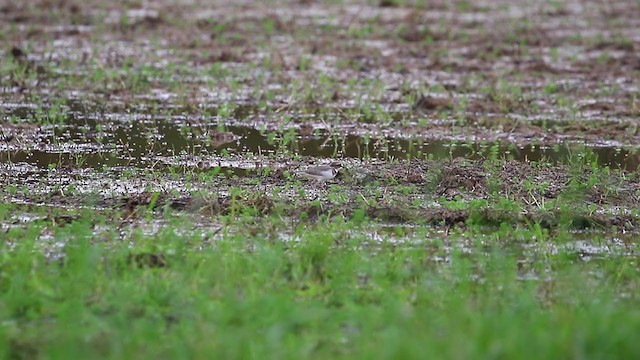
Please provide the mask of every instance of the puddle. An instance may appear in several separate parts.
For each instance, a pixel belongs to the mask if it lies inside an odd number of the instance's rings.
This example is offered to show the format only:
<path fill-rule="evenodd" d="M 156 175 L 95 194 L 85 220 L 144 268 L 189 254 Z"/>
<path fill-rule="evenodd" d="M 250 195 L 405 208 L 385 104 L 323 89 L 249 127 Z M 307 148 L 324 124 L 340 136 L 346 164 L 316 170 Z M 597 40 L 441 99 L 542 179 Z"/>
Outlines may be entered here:
<path fill-rule="evenodd" d="M 534 143 L 518 145 L 504 141 L 468 142 L 464 140 L 390 137 L 378 138 L 333 132 L 323 129 L 314 130 L 291 128 L 286 131 L 259 130 L 252 126 L 237 125 L 220 127 L 202 120 L 190 121 L 183 116 L 171 119 L 154 119 L 152 115 L 131 113 L 123 114 L 82 114 L 77 105 L 72 107 L 64 124 L 44 126 L 39 128 L 34 138 L 0 142 L 0 163 L 25 163 L 42 168 L 55 167 L 95 168 L 123 166 L 142 168 L 157 168 L 164 165 L 192 167 L 200 163 L 209 163 L 211 159 L 219 160 L 232 155 L 241 157 L 270 156 L 281 154 L 296 154 L 309 157 L 375 159 L 391 160 L 424 159 L 444 160 L 464 157 L 471 160 L 489 159 L 493 158 L 522 161 L 547 161 L 553 163 L 567 163 L 587 154 L 592 159 L 597 159 L 597 165 L 630 170 L 637 169 L 640 164 L 640 157 L 634 148 L 621 148 L 610 146 L 589 146 L 573 142 L 551 145 L 542 145 Z M 15 107 L 11 115 L 26 119 L 33 109 L 28 107 Z M 242 109 L 237 115 L 247 117 L 251 115 Z"/>

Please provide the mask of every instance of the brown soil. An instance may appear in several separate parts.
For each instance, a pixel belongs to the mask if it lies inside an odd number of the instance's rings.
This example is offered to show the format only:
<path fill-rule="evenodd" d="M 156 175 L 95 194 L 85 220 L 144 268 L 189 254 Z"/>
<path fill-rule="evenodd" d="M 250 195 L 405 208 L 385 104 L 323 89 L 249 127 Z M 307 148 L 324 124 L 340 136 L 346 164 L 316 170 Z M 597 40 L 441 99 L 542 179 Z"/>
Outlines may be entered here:
<path fill-rule="evenodd" d="M 11 177 L 18 173 L 26 187 L 9 195 L 5 192 L 3 200 L 27 206 L 65 208 L 88 207 L 100 210 L 124 209 L 121 221 L 125 222 L 140 216 L 151 204 L 159 211 L 167 206 L 196 215 L 203 221 L 216 214 L 239 214 L 248 211 L 255 216 L 275 214 L 299 218 L 305 212 L 305 217 L 313 220 L 321 216 L 344 216 L 349 218 L 362 208 L 370 218 L 393 223 L 459 226 L 470 222 L 492 226 L 504 223 L 526 225 L 537 221 L 552 229 L 561 226 L 577 229 L 591 228 L 609 229 L 613 226 L 635 232 L 640 224 L 640 214 L 626 210 L 640 208 L 640 180 L 636 174 L 620 171 L 611 172 L 585 167 L 538 165 L 516 162 L 484 162 L 459 159 L 452 162 L 432 161 L 414 161 L 395 165 L 376 161 L 371 162 L 347 161 L 339 177 L 322 185 L 288 176 L 296 171 L 295 161 L 283 164 L 281 170 L 269 175 L 256 174 L 245 177 L 231 177 L 219 176 L 207 181 L 197 181 L 189 176 L 179 176 L 134 174 L 128 179 L 121 179 L 116 171 L 110 174 L 88 171 L 67 169 L 64 176 L 51 171 L 34 171 L 3 167 L 0 174 L 5 190 L 15 182 Z M 234 196 L 233 189 L 243 189 Z"/>

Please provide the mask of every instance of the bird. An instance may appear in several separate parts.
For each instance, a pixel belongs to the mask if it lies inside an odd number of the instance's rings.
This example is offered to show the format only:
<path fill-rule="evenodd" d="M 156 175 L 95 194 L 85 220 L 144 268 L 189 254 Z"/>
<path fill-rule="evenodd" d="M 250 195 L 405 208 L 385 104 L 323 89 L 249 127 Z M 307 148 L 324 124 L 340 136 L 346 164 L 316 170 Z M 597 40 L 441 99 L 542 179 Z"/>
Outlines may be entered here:
<path fill-rule="evenodd" d="M 298 174 L 306 178 L 311 180 L 315 180 L 319 182 L 323 182 L 327 180 L 333 179 L 337 175 L 340 165 L 336 163 L 333 163 L 329 165 L 312 166 L 302 171 L 298 172 Z"/>

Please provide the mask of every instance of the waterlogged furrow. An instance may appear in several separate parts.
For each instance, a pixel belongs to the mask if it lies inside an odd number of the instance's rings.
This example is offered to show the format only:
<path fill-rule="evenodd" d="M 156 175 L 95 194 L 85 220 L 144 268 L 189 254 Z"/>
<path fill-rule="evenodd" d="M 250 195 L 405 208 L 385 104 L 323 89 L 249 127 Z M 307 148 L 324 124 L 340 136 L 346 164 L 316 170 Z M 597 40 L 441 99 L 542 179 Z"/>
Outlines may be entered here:
<path fill-rule="evenodd" d="M 2 134 L 4 141 L 0 143 L 0 161 L 18 163 L 23 162 L 45 168 L 50 166 L 79 167 L 129 166 L 140 168 L 151 168 L 159 164 L 170 164 L 178 166 L 192 166 L 180 159 L 187 157 L 197 164 L 209 163 L 210 159 L 230 155 L 246 157 L 249 162 L 256 156 L 269 157 L 300 155 L 315 158 L 406 160 L 419 159 L 441 160 L 463 158 L 474 160 L 497 159 L 559 163 L 568 163 L 579 157 L 587 157 L 598 165 L 631 170 L 638 168 L 640 161 L 636 148 L 578 142 L 566 141 L 553 144 L 535 141 L 519 144 L 503 140 L 489 141 L 471 141 L 463 137 L 447 138 L 429 134 L 393 137 L 377 137 L 365 134 L 356 135 L 343 131 L 335 131 L 320 123 L 307 122 L 300 126 L 291 127 L 287 130 L 264 130 L 242 125 L 240 120 L 236 125 L 208 123 L 203 120 L 165 119 L 154 116 L 144 119 L 136 119 L 129 114 L 119 114 L 125 121 L 112 121 L 119 116 L 112 113 L 108 120 L 95 114 L 74 113 L 68 113 L 64 124 L 53 124 L 40 129 L 32 127 L 8 128 Z"/>

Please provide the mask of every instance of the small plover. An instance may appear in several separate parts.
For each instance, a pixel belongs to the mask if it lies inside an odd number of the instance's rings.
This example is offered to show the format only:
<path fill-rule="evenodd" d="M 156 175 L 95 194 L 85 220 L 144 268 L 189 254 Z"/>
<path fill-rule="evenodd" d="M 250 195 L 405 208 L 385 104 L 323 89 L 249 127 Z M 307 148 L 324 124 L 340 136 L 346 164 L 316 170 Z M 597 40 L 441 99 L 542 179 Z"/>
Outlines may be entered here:
<path fill-rule="evenodd" d="M 335 178 L 338 172 L 340 165 L 336 163 L 332 163 L 331 165 L 323 165 L 310 167 L 302 171 L 298 172 L 298 174 L 307 178 L 307 179 L 314 180 L 321 182 Z"/>

